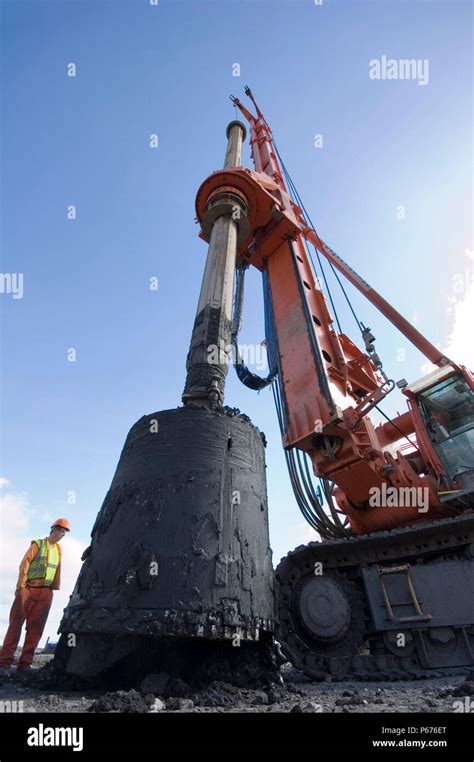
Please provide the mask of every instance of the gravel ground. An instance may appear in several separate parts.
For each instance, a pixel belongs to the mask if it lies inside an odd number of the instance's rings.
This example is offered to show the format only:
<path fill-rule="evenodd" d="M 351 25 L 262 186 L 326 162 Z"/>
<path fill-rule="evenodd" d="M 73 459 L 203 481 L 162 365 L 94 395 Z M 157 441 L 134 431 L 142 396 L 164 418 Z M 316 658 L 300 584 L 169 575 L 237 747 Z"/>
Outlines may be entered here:
<path fill-rule="evenodd" d="M 56 689 L 48 674 L 50 669 L 40 670 L 51 660 L 52 656 L 36 655 L 32 672 L 26 676 L 13 676 L 0 678 L 0 701 L 23 702 L 12 706 L 15 711 L 48 713 L 113 712 L 193 712 L 197 713 L 220 712 L 317 712 L 340 713 L 373 713 L 426 712 L 431 713 L 460 711 L 460 706 L 474 707 L 474 683 L 467 681 L 464 676 L 450 676 L 410 681 L 382 682 L 313 682 L 288 664 L 283 665 L 281 672 L 283 682 L 262 690 L 243 689 L 221 682 L 214 681 L 205 689 L 195 693 L 183 680 L 169 678 L 165 673 L 147 676 L 138 690 L 118 691 L 107 693 L 85 689 L 77 690 Z"/>

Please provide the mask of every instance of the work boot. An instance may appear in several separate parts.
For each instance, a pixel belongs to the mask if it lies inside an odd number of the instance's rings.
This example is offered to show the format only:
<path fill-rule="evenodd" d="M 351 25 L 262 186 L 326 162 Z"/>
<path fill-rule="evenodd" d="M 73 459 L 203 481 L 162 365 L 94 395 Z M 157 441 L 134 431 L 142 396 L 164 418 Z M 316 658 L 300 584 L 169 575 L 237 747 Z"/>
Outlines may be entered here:
<path fill-rule="evenodd" d="M 10 677 L 12 673 L 12 669 L 10 665 L 9 667 L 0 667 L 0 678 L 3 678 Z"/>

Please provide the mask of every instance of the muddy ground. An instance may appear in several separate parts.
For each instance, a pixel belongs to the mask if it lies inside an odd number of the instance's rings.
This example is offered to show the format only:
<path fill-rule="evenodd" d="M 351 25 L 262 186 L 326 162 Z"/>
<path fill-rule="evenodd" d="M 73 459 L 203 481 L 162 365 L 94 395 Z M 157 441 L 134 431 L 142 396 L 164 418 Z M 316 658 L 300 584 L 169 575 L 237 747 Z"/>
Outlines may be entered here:
<path fill-rule="evenodd" d="M 88 689 L 74 690 L 60 689 L 51 681 L 50 666 L 51 656 L 39 654 L 35 658 L 34 667 L 27 676 L 0 677 L 0 706 L 10 706 L 1 702 L 18 702 L 11 705 L 13 711 L 50 713 L 113 712 L 191 712 L 198 713 L 221 712 L 249 712 L 253 713 L 274 712 L 385 713 L 420 712 L 431 713 L 461 711 L 459 703 L 474 705 L 474 683 L 459 675 L 409 681 L 383 682 L 313 682 L 288 664 L 284 664 L 281 669 L 282 681 L 264 689 L 237 688 L 223 682 L 215 681 L 197 693 L 181 680 L 174 679 L 163 673 L 147 676 L 138 690 L 103 692 Z"/>

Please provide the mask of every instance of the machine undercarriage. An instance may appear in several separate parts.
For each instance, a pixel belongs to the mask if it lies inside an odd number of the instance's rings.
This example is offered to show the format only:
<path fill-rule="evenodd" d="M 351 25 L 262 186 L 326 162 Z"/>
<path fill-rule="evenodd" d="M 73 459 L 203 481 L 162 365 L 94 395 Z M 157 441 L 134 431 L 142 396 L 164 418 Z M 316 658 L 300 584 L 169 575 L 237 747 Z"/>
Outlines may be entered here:
<path fill-rule="evenodd" d="M 323 679 L 328 675 L 338 678 L 403 679 L 431 676 L 437 671 L 473 667 L 474 655 L 474 515 L 459 517 L 385 532 L 299 547 L 282 559 L 276 570 L 278 619 L 278 637 L 283 651 L 292 663 L 314 679 Z"/>

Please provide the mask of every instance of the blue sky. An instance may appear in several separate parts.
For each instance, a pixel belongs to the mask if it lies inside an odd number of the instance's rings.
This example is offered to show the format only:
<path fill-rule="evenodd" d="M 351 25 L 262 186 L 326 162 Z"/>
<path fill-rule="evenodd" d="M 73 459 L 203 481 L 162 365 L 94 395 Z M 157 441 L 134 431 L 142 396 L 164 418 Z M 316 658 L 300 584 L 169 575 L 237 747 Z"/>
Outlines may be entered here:
<path fill-rule="evenodd" d="M 474 270 L 472 224 L 472 4 L 467 0 L 378 0 L 278 1 L 160 0 L 157 7 L 145 0 L 3 0 L 1 69 L 6 83 L 2 100 L 2 272 L 24 273 L 23 299 L 0 293 L 3 316 L 3 420 L 2 473 L 12 496 L 21 495 L 26 519 L 22 530 L 27 538 L 46 532 L 53 517 L 69 516 L 77 542 L 85 545 L 110 482 L 129 427 L 143 414 L 179 406 L 185 375 L 185 363 L 206 253 L 194 222 L 194 198 L 201 181 L 224 162 L 226 125 L 236 115 L 228 95 L 244 98 L 243 87 L 249 83 L 275 133 L 282 156 L 322 238 L 388 299 L 427 336 L 444 347 L 460 341 L 456 315 L 465 308 Z M 309 536 L 292 495 L 270 391 L 256 394 L 242 386 L 230 370 L 225 402 L 246 412 L 266 434 L 271 533 L 275 560 Z M 423 358 L 349 286 L 358 314 L 373 329 L 388 376 L 412 380 L 420 375 Z M 429 60 L 429 82 L 369 79 L 369 60 L 382 57 Z M 259 343 L 264 337 L 260 276 L 255 270 L 249 278 L 241 343 Z M 345 331 L 358 342 L 355 325 L 335 287 L 334 291 Z M 397 391 L 384 407 L 389 414 L 406 406 Z M 77 220 L 66 219 L 69 204 L 77 206 Z M 149 134 L 158 133 L 158 149 L 149 148 Z M 149 278 L 159 278 L 158 292 L 149 291 Z M 66 76 L 70 62 L 77 64 L 77 77 Z M 68 363 L 67 350 L 74 347 L 78 360 Z M 77 492 L 76 505 L 66 503 L 70 490 Z M 323 135 L 323 148 L 313 146 L 316 133 Z M 398 206 L 405 206 L 405 219 L 397 219 Z M 244 150 L 244 163 L 250 166 L 248 142 Z M 233 76 L 234 63 L 240 63 L 240 77 Z"/>

